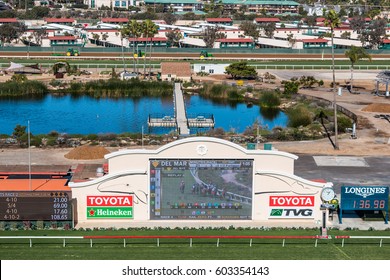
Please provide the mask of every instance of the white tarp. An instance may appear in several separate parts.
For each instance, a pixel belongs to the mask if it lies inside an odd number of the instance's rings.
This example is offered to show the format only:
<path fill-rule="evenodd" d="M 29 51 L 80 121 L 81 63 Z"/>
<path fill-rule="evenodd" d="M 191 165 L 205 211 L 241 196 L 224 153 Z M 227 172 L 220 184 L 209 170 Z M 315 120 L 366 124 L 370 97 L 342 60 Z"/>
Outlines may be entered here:
<path fill-rule="evenodd" d="M 36 67 L 29 66 L 25 66 L 21 64 L 10 62 L 10 67 L 4 70 L 8 72 L 21 73 L 41 73 L 40 69 L 34 68 Z"/>

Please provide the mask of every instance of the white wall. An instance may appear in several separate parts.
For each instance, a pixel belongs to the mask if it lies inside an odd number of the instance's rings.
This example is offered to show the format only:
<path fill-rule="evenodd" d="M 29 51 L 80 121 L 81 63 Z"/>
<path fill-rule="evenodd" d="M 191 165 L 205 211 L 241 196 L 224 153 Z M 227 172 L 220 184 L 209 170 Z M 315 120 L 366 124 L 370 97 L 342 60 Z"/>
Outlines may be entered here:
<path fill-rule="evenodd" d="M 253 160 L 253 185 L 252 208 L 252 220 L 246 221 L 247 224 L 255 226 L 259 223 L 275 223 L 289 225 L 303 222 L 310 226 L 315 227 L 321 219 L 322 215 L 320 208 L 320 193 L 323 187 L 330 185 L 325 183 L 317 183 L 305 180 L 294 175 L 294 161 L 298 157 L 288 153 L 270 150 L 248 150 L 236 144 L 221 139 L 206 137 L 192 137 L 170 143 L 156 150 L 123 150 L 106 155 L 109 166 L 109 174 L 91 181 L 68 184 L 72 188 L 73 198 L 77 200 L 77 211 L 79 225 L 86 227 L 94 225 L 97 219 L 87 219 L 86 207 L 86 198 L 91 195 L 110 196 L 132 192 L 134 193 L 134 218 L 121 220 L 122 224 L 151 226 L 162 225 L 168 226 L 182 222 L 195 226 L 199 226 L 212 223 L 217 224 L 224 221 L 210 220 L 187 220 L 183 221 L 175 220 L 163 221 L 149 220 L 150 170 L 150 159 L 233 159 L 248 159 Z M 289 205 L 275 206 L 271 205 L 271 197 L 277 197 L 282 200 L 308 198 L 313 204 L 295 206 Z M 290 217 L 278 216 L 271 216 L 271 211 L 275 208 L 285 208 L 285 213 L 290 213 Z M 118 219 L 99 219 L 99 223 L 113 226 L 118 223 Z M 227 222 L 234 225 L 243 224 L 241 220 L 235 220 Z"/>

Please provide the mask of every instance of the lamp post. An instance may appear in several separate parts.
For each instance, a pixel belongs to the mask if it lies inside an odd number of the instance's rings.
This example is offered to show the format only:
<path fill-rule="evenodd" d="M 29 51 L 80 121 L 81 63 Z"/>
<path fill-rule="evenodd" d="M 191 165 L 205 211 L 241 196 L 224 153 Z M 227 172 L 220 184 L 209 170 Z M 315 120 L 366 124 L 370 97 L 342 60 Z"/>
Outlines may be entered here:
<path fill-rule="evenodd" d="M 338 130 L 337 113 L 337 101 L 336 99 L 337 93 L 335 85 L 334 85 L 333 89 L 334 97 L 334 125 L 335 133 L 334 148 L 335 150 L 339 150 L 338 141 Z"/>
<path fill-rule="evenodd" d="M 28 119 L 28 132 L 27 130 L 28 138 L 28 165 L 29 171 L 28 169 L 29 179 L 29 187 L 30 191 L 32 191 L 31 170 L 31 157 L 30 140 L 30 122 Z"/>

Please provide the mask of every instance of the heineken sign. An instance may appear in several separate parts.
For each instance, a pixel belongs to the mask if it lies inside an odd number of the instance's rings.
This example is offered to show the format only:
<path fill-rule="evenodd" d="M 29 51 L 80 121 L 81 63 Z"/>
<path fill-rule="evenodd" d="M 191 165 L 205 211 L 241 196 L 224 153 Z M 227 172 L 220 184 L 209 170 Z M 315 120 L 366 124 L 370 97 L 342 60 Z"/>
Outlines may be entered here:
<path fill-rule="evenodd" d="M 114 218 L 118 218 L 129 219 L 133 218 L 133 196 L 87 196 L 87 219 L 100 218 L 110 218 L 108 219 Z"/>

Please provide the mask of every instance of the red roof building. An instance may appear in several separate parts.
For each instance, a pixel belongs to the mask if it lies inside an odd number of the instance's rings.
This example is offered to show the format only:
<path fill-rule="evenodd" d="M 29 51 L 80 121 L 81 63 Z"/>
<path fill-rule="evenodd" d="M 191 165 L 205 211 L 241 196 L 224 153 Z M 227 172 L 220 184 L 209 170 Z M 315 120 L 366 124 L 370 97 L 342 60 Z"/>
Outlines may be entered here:
<path fill-rule="evenodd" d="M 254 43 L 253 39 L 249 38 L 229 38 L 231 39 L 225 38 L 221 38 L 223 39 L 218 39 L 215 41 L 220 43 L 220 48 L 238 47 L 239 48 L 253 48 L 255 44 Z"/>
<path fill-rule="evenodd" d="M 51 36 L 47 38 L 51 41 L 74 41 L 78 39 L 74 36 Z"/>
<path fill-rule="evenodd" d="M 230 18 L 206 18 L 206 22 L 210 22 L 214 23 L 217 22 L 232 22 L 232 19 Z"/>
<path fill-rule="evenodd" d="M 75 20 L 74 18 L 47 18 L 45 19 L 46 23 L 50 23 L 65 24 L 72 24 L 76 21 Z"/>
<path fill-rule="evenodd" d="M 207 23 L 217 24 L 232 25 L 233 23 L 232 19 L 230 18 L 207 18 L 205 19 Z"/>
<path fill-rule="evenodd" d="M 0 18 L 0 24 L 5 23 L 16 23 L 19 21 L 15 18 Z"/>
<path fill-rule="evenodd" d="M 219 39 L 215 40 L 218 42 L 229 43 L 253 43 L 253 40 L 250 38 L 221 38 L 223 39 Z"/>
<path fill-rule="evenodd" d="M 330 40 L 319 38 L 315 38 L 317 39 L 302 39 L 298 40 L 301 41 L 305 43 L 326 43 Z"/>
<path fill-rule="evenodd" d="M 281 21 L 280 20 L 279 18 L 255 18 L 255 22 L 258 23 L 266 23 L 273 22 L 277 23 Z"/>
<path fill-rule="evenodd" d="M 146 45 L 150 45 L 150 42 L 152 42 L 152 45 L 156 47 L 160 47 L 168 45 L 167 44 L 167 38 L 163 37 L 159 37 L 147 38 L 141 37 L 143 38 L 128 38 L 129 44 L 129 46 L 132 46 L 135 42 L 135 45 L 141 46 L 145 44 L 146 42 Z"/>
<path fill-rule="evenodd" d="M 102 18 L 101 21 L 102 23 L 119 24 L 128 23 L 129 21 L 129 19 L 127 18 Z"/>

